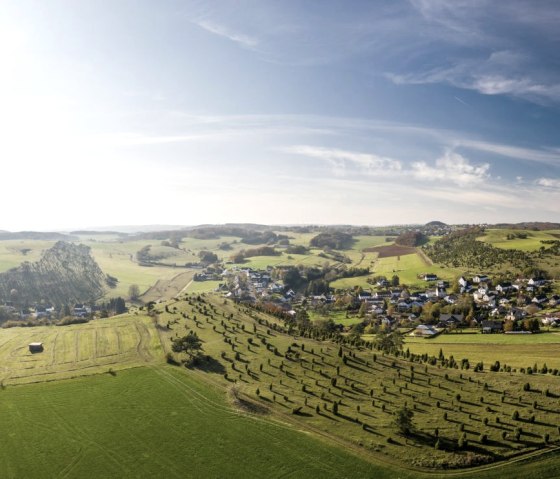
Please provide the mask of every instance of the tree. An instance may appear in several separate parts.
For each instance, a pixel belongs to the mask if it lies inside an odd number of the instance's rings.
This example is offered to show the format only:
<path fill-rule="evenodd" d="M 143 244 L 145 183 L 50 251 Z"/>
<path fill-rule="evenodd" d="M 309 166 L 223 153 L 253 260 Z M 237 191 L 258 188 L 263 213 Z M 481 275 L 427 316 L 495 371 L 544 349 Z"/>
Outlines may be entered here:
<path fill-rule="evenodd" d="M 138 285 L 136 284 L 131 284 L 128 291 L 129 298 L 131 301 L 135 301 L 139 298 L 140 294 L 140 289 Z"/>
<path fill-rule="evenodd" d="M 395 412 L 394 424 L 404 436 L 410 435 L 413 432 L 414 428 L 413 420 L 414 412 L 406 406 L 403 406 Z"/>
<path fill-rule="evenodd" d="M 381 330 L 376 336 L 376 342 L 378 346 L 381 350 L 388 351 L 402 350 L 403 340 L 404 342 L 402 333 L 395 331 L 390 331 L 386 332 Z"/>
<path fill-rule="evenodd" d="M 361 318 L 365 317 L 365 315 L 367 311 L 367 304 L 365 301 L 361 303 L 358 313 L 358 316 Z"/>
<path fill-rule="evenodd" d="M 400 284 L 400 280 L 399 276 L 395 274 L 394 276 L 393 274 L 391 281 L 391 285 L 394 287 L 398 286 Z"/>
<path fill-rule="evenodd" d="M 201 250 L 198 254 L 199 260 L 200 258 L 201 263 L 205 264 L 209 264 L 214 263 L 218 261 L 218 256 L 214 253 L 209 251 L 203 250 Z"/>
<path fill-rule="evenodd" d="M 177 353 L 182 352 L 186 353 L 192 357 L 198 354 L 202 349 L 202 342 L 196 333 L 191 331 L 188 335 L 173 340 L 172 346 L 172 350 Z"/>

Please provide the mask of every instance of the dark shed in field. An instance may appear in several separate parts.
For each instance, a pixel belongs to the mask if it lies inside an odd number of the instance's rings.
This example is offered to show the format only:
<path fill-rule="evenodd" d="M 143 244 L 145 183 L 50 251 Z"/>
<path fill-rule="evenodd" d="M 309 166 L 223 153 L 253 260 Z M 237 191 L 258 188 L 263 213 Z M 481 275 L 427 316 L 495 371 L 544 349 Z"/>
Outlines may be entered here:
<path fill-rule="evenodd" d="M 29 351 L 32 353 L 41 352 L 44 350 L 43 343 L 41 342 L 33 342 L 29 344 Z"/>

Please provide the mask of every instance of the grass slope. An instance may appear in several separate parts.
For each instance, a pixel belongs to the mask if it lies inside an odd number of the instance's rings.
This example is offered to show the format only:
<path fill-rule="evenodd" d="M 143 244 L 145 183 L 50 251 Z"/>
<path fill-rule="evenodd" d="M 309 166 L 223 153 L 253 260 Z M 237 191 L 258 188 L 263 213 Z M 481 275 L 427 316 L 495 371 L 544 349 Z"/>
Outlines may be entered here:
<path fill-rule="evenodd" d="M 143 316 L 125 315 L 109 319 L 102 319 L 79 325 L 0 329 L 0 380 L 4 385 L 48 381 L 104 372 L 110 369 L 117 370 L 162 360 L 163 355 L 158 335 L 150 318 Z M 45 350 L 41 353 L 30 353 L 27 344 L 36 341 L 43 342 Z"/>
<path fill-rule="evenodd" d="M 488 460 L 510 459 L 519 455 L 545 449 L 543 439 L 546 435 L 551 443 L 559 443 L 557 399 L 560 395 L 556 377 L 551 375 L 528 376 L 517 373 L 476 373 L 471 370 L 457 370 L 441 360 L 429 365 L 417 358 L 396 358 L 356 346 L 343 346 L 341 357 L 336 344 L 286 335 L 274 330 L 272 318 L 214 296 L 199 298 L 191 296 L 158 308 L 163 342 L 168 345 L 173 337 L 184 335 L 186 330 L 196 332 L 204 342 L 204 352 L 214 359 L 208 367 L 219 374 L 214 377 L 225 387 L 235 383 L 246 397 L 263 405 L 274 415 L 295 416 L 301 426 L 344 442 L 345 446 L 378 457 L 387 456 L 399 461 L 404 460 L 409 466 L 456 465 L 469 460 L 469 454 L 482 454 Z M 405 404 L 414 410 L 417 434 L 411 438 L 401 437 L 394 426 L 394 413 Z M 457 440 L 464 433 L 469 445 L 462 449 L 457 447 Z M 523 384 L 530 380 L 532 389 L 524 392 Z M 433 449 L 439 435 L 440 449 Z M 519 418 L 512 419 L 517 410 Z"/>
<path fill-rule="evenodd" d="M 343 451 L 297 432 L 286 426 L 236 412 L 226 403 L 224 394 L 180 370 L 164 366 L 156 368 L 140 368 L 119 372 L 116 376 L 102 375 L 78 380 L 9 388 L 0 393 L 0 420 L 4 433 L 0 437 L 0 478 L 38 477 L 93 478 L 108 477 L 133 478 L 246 478 L 373 477 L 392 477 L 388 471 L 378 468 Z"/>

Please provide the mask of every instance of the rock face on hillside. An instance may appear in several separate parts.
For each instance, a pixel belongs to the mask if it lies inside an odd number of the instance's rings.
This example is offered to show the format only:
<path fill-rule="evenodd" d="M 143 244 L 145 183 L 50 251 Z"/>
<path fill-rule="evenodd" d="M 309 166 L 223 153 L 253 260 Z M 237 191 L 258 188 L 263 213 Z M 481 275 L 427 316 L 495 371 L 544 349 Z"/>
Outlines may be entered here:
<path fill-rule="evenodd" d="M 89 247 L 58 241 L 53 247 L 46 251 L 38 262 L 33 263 L 25 262 L 18 267 L 0 274 L 0 300 L 12 300 L 22 304 L 29 304 L 43 300 L 55 304 L 65 304 L 87 302 L 97 299 L 103 294 L 106 283 L 106 276 L 91 255 Z"/>

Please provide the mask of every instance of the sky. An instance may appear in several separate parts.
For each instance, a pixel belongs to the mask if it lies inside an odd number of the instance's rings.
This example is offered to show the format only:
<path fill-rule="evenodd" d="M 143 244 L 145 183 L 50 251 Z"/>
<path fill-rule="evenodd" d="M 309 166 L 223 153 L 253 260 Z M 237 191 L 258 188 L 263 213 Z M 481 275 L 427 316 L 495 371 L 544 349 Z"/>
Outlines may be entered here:
<path fill-rule="evenodd" d="M 556 1 L 432 0 L 210 1 L 78 0 L 0 0 L 0 230 L 55 230 L 111 225 L 234 223 L 379 225 L 421 223 L 437 220 L 452 224 L 560 220 L 560 3 Z"/>

